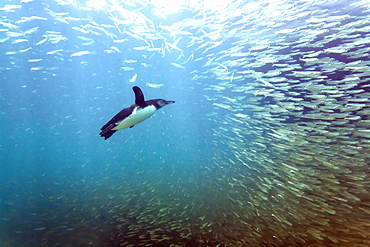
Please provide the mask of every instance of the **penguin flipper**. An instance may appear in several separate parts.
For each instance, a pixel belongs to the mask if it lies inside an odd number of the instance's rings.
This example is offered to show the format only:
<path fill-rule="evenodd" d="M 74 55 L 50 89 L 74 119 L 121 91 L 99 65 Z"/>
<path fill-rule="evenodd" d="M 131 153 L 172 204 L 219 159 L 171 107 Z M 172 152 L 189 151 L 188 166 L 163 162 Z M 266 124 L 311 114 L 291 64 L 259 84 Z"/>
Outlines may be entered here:
<path fill-rule="evenodd" d="M 135 104 L 140 106 L 143 107 L 145 106 L 145 103 L 144 96 L 141 89 L 139 87 L 135 86 L 134 85 L 133 90 L 135 94 Z"/>
<path fill-rule="evenodd" d="M 136 125 L 132 125 L 132 126 L 129 127 L 132 128 Z"/>

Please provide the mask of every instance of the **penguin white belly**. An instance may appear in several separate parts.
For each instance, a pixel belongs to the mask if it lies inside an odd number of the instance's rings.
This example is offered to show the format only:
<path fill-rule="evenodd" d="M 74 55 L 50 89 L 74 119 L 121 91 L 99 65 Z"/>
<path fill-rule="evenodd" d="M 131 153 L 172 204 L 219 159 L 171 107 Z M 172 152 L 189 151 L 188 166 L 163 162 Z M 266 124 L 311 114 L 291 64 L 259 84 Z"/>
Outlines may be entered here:
<path fill-rule="evenodd" d="M 115 127 L 111 129 L 113 130 L 118 130 L 130 127 L 139 123 L 147 119 L 153 115 L 156 112 L 157 108 L 153 105 L 151 105 L 144 108 L 142 108 L 136 107 L 131 114 L 126 118 L 121 121 L 116 123 L 118 125 Z"/>

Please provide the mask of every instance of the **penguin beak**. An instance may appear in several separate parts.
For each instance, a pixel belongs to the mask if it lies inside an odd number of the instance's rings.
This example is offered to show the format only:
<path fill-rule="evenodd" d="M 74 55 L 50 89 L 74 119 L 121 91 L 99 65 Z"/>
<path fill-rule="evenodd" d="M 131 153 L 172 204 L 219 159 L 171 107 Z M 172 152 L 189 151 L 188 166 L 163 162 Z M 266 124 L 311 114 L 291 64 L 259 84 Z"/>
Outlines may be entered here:
<path fill-rule="evenodd" d="M 165 102 L 166 105 L 171 104 L 176 102 L 174 101 L 165 101 Z"/>

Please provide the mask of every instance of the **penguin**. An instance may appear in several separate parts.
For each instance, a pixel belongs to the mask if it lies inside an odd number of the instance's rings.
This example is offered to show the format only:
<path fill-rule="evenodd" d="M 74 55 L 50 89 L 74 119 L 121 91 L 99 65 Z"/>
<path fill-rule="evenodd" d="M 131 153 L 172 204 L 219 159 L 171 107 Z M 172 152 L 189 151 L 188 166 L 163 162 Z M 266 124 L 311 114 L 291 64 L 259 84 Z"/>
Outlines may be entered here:
<path fill-rule="evenodd" d="M 137 124 L 147 119 L 153 115 L 157 110 L 169 104 L 175 103 L 175 101 L 167 101 L 163 99 L 154 99 L 146 101 L 144 100 L 144 96 L 142 91 L 139 87 L 135 86 L 131 89 L 133 89 L 135 96 L 135 103 L 132 105 L 122 110 L 118 113 L 108 122 L 101 128 L 100 136 L 105 138 L 105 140 L 109 138 L 118 130 L 124 129 L 129 127 L 132 128 Z"/>

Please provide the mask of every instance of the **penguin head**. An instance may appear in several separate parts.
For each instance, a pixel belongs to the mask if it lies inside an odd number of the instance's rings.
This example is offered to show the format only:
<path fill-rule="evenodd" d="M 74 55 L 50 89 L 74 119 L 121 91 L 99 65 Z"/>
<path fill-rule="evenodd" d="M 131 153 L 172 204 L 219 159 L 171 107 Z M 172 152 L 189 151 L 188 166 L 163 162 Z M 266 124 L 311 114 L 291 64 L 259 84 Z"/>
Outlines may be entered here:
<path fill-rule="evenodd" d="M 159 109 L 165 106 L 166 105 L 171 104 L 176 102 L 174 101 L 167 101 L 163 99 L 158 99 L 157 101 L 156 99 L 156 103 L 155 105 L 157 109 Z"/>

